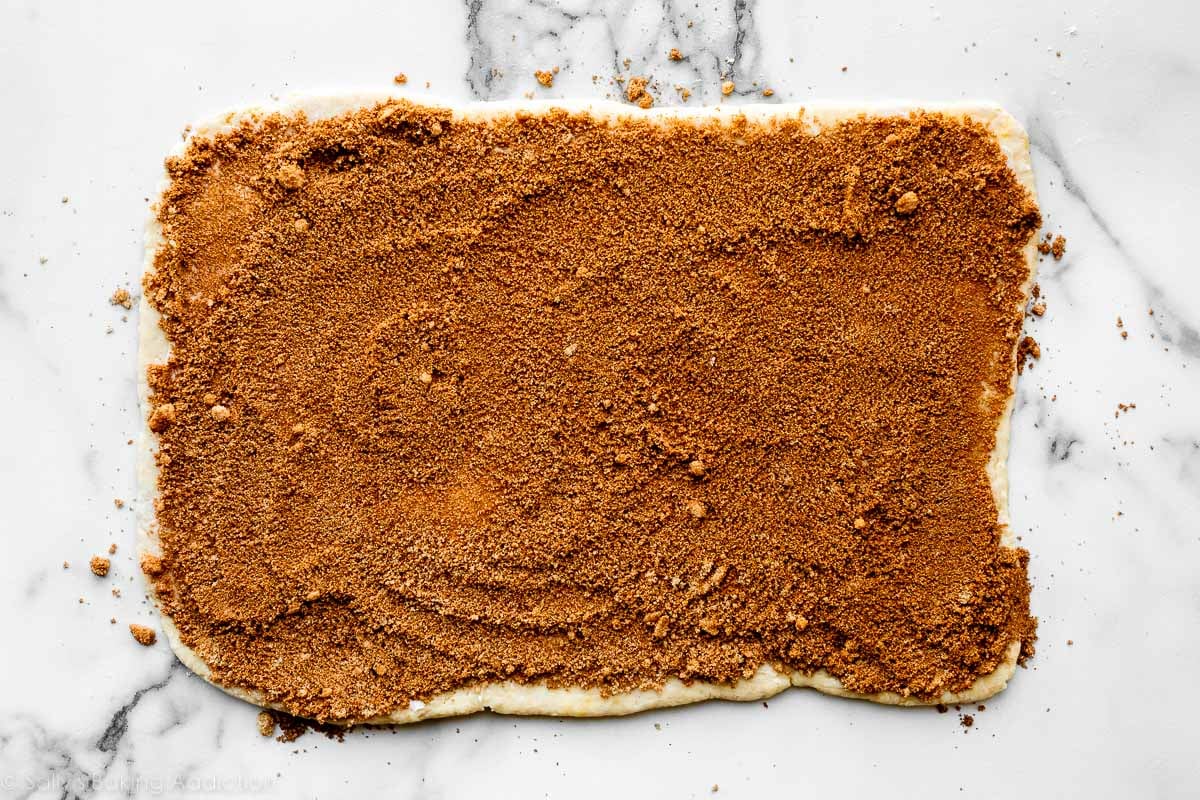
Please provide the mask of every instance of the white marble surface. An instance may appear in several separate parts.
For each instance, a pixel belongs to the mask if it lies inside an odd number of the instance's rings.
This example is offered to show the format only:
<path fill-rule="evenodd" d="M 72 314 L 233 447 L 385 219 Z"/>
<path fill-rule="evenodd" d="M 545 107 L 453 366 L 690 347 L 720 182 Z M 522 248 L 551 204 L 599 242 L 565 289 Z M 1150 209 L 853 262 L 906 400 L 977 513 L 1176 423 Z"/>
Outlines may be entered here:
<path fill-rule="evenodd" d="M 233 797 L 699 797 L 815 795 L 1168 797 L 1200 794 L 1196 730 L 1200 613 L 1200 274 L 1190 239 L 1200 218 L 1200 58 L 1194 42 L 1200 14 L 1192 2 L 1050 2 L 857 4 L 771 1 L 471 0 L 466 3 L 98 3 L 7 0 L 0 8 L 0 414 L 5 581 L 1 581 L 0 797 L 228 796 Z M 726 103 L 758 100 L 752 82 L 775 89 L 775 101 L 995 100 L 1029 126 L 1047 228 L 1069 236 L 1067 257 L 1043 266 L 1047 316 L 1029 324 L 1045 355 L 1020 384 L 1011 463 L 1013 522 L 1030 550 L 1035 612 L 1042 618 L 1037 656 L 965 735 L 955 714 L 883 708 L 793 690 L 763 705 L 710 704 L 614 720 L 570 721 L 482 716 L 351 735 L 341 744 L 310 734 L 289 746 L 258 737 L 251 708 L 207 686 L 178 665 L 163 644 L 142 650 L 125 631 L 129 621 L 154 623 L 131 562 L 132 515 L 112 502 L 133 492 L 129 439 L 135 434 L 134 319 L 106 302 L 116 285 L 138 288 L 142 223 L 163 155 L 189 119 L 294 91 L 387 87 L 400 70 L 414 93 L 458 98 L 605 97 L 614 74 L 651 74 L 662 86 L 659 103 L 678 103 L 674 84 L 690 86 L 694 103 L 719 102 L 719 80 L 730 75 L 740 88 Z M 120 546 L 108 581 L 89 575 L 85 562 L 114 541 Z M 552 91 L 537 88 L 532 71 L 561 66 Z M 666 60 L 671 46 L 686 54 L 679 64 Z M 1114 418 L 1119 402 L 1138 407 Z"/>

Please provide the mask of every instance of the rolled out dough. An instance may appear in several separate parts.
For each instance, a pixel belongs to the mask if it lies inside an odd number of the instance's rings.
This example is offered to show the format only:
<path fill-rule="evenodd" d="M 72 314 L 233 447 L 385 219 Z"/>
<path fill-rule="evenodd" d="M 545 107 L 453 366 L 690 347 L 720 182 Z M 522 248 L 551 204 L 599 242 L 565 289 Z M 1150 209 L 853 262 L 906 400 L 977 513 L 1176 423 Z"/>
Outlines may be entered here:
<path fill-rule="evenodd" d="M 764 663 L 752 677 L 727 685 L 671 679 L 660 688 L 605 695 L 599 689 L 556 687 L 507 681 L 480 684 L 447 692 L 383 716 L 328 721 L 340 724 L 397 724 L 488 710 L 501 714 L 571 716 L 614 716 L 714 699 L 750 701 L 768 698 L 792 686 L 813 688 L 823 693 L 900 706 L 964 703 L 982 700 L 1002 691 L 1016 668 L 1021 642 L 1011 642 L 1001 665 L 964 691 L 927 700 L 893 693 L 860 694 L 845 689 L 839 680 L 823 670 L 810 674 L 782 672 Z M 814 131 L 860 116 L 900 116 L 919 109 L 977 121 L 992 132 L 1018 182 L 1037 199 L 1026 133 L 1014 118 L 1002 109 L 984 104 L 922 104 L 843 106 L 803 106 L 796 104 L 765 104 L 691 109 L 667 108 L 642 111 L 607 101 L 560 101 L 453 104 L 421 98 L 407 98 L 423 104 L 450 108 L 456 118 L 481 120 L 521 110 L 536 114 L 557 108 L 614 121 L 631 116 L 651 120 L 731 121 L 743 114 L 750 124 L 768 126 L 783 118 L 805 120 Z M 335 95 L 299 97 L 273 106 L 241 109 L 193 126 L 189 136 L 211 136 L 229 130 L 246 120 L 256 121 L 270 114 L 304 112 L 310 120 L 326 118 L 400 97 L 384 93 L 348 93 Z M 137 448 L 138 497 L 135 502 L 139 554 L 160 552 L 154 509 L 158 476 L 153 456 L 157 437 L 144 425 Z M 158 315 L 143 296 L 140 301 L 138 378 L 140 406 L 144 419 L 148 412 L 147 367 L 167 361 L 171 348 L 158 323 Z M 988 472 L 1003 532 L 1002 546 L 1015 546 L 1008 525 L 1007 456 L 1013 395 L 998 424 Z M 163 616 L 160 622 L 174 652 L 187 667 L 211 683 L 209 666 L 182 641 L 170 617 Z M 154 205 L 145 233 L 145 271 L 153 272 L 155 252 L 164 244 Z M 227 693 L 263 707 L 272 706 L 256 691 L 213 683 Z M 1034 281 L 1037 262 L 1036 241 L 1032 238 L 1024 250 L 1030 276 L 1022 291 L 1026 300 Z M 186 140 L 173 151 L 182 155 Z"/>

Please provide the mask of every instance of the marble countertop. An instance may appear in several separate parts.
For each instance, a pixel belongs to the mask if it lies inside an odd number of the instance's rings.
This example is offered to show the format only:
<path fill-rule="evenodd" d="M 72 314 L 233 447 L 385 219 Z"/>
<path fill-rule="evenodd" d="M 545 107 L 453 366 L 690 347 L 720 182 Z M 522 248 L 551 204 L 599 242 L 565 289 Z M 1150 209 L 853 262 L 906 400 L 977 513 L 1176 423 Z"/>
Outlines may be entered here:
<path fill-rule="evenodd" d="M 5 551 L 0 610 L 6 646 L 0 665 L 0 797 L 562 797 L 733 797 L 886 794 L 919 797 L 1196 795 L 1200 790 L 1195 728 L 1200 632 L 1200 276 L 1187 239 L 1200 216 L 1200 61 L 1194 41 L 1200 6 L 1178 2 L 898 2 L 870 4 L 770 1 L 476 0 L 454 3 L 99 3 L 9 0 L 0 14 L 0 346 L 1 494 Z M 692 91 L 691 104 L 771 101 L 998 101 L 1029 130 L 1046 230 L 1068 236 L 1066 258 L 1044 262 L 1040 282 L 1049 310 L 1028 324 L 1043 357 L 1020 381 L 1010 461 L 1012 522 L 1031 554 L 1034 612 L 1040 616 L 1038 655 L 966 730 L 954 711 L 900 710 L 791 690 L 764 704 L 713 703 L 610 720 L 560 720 L 479 715 L 392 730 L 354 731 L 339 743 L 312 732 L 290 745 L 259 737 L 253 708 L 211 688 L 179 665 L 164 644 L 144 650 L 126 632 L 129 622 L 156 623 L 132 563 L 133 515 L 113 502 L 133 494 L 132 439 L 141 424 L 135 402 L 135 318 L 107 300 L 118 285 L 139 291 L 143 223 L 164 155 L 187 121 L 301 90 L 388 89 L 397 72 L 406 72 L 413 95 L 452 99 L 617 97 L 614 75 L 652 75 L 660 105 L 681 103 L 676 84 Z M 88 573 L 88 558 L 118 544 L 107 581 Z M 533 71 L 560 67 L 552 89 L 538 87 Z M 723 99 L 725 78 L 738 88 Z"/>

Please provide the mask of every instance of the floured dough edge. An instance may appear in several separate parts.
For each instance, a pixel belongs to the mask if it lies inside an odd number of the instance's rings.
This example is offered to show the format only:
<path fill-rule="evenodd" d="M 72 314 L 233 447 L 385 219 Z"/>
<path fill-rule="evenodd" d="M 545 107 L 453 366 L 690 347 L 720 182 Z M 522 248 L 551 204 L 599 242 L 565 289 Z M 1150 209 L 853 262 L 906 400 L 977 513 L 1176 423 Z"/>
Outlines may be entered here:
<path fill-rule="evenodd" d="M 752 677 L 729 685 L 671 678 L 659 688 L 604 695 L 598 688 L 550 687 L 542 683 L 490 682 L 449 691 L 386 714 L 355 718 L 323 720 L 337 724 L 402 724 L 487 710 L 501 714 L 585 717 L 616 716 L 713 699 L 752 701 L 771 697 L 789 687 L 808 687 L 827 694 L 899 706 L 918 706 L 978 702 L 1004 690 L 1016 667 L 1022 642 L 1013 641 L 995 670 L 977 679 L 967 690 L 925 699 L 888 692 L 865 694 L 847 690 L 837 678 L 822 669 L 812 674 L 782 672 L 764 663 Z M 750 124 L 769 126 L 783 120 L 804 119 L 814 131 L 864 116 L 895 116 L 924 111 L 977 121 L 994 136 L 1016 178 L 1036 203 L 1036 191 L 1027 135 L 1018 122 L 1001 108 L 983 103 L 941 104 L 904 103 L 849 106 L 778 104 L 639 110 L 611 101 L 551 101 L 454 103 L 390 93 L 346 93 L 298 96 L 274 105 L 236 110 L 193 126 L 187 138 L 171 152 L 181 156 L 191 137 L 217 135 L 246 120 L 257 121 L 270 114 L 303 112 L 310 120 L 326 118 L 391 100 L 407 99 L 417 104 L 449 109 L 456 120 L 485 120 L 510 115 L 519 110 L 538 115 L 554 109 L 586 113 L 610 123 L 626 119 L 654 121 L 678 120 L 731 122 L 743 116 Z M 138 493 L 134 503 L 138 554 L 161 552 L 153 503 L 157 495 L 157 469 L 153 458 L 158 439 L 143 422 L 136 452 Z M 1007 460 L 1017 374 L 1013 372 L 1007 404 L 1000 418 L 987 470 L 998 511 L 1002 547 L 1013 547 L 1016 541 L 1009 527 Z M 143 294 L 139 302 L 138 404 L 144 421 L 149 414 L 147 367 L 167 362 L 171 347 L 159 325 L 159 316 Z M 189 669 L 227 693 L 262 707 L 286 710 L 256 690 L 216 683 L 203 659 L 184 642 L 170 617 L 163 613 L 160 622 L 174 653 Z M 164 243 L 155 200 L 145 231 L 145 274 L 153 273 L 155 254 Z M 1032 235 L 1024 250 L 1030 276 L 1022 288 L 1022 312 L 1028 300 L 1037 269 L 1036 235 Z M 148 592 L 158 605 L 152 581 L 147 580 Z M 158 198 L 170 184 L 164 173 Z"/>

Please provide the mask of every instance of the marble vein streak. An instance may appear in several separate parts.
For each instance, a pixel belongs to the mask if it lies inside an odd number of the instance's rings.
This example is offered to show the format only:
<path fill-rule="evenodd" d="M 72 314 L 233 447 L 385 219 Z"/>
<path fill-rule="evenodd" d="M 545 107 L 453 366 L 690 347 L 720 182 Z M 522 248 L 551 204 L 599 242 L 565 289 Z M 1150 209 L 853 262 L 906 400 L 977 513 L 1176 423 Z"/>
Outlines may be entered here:
<path fill-rule="evenodd" d="M 760 36 L 755 23 L 755 0 L 720 0 L 715 3 L 694 4 L 663 0 L 660 5 L 613 0 L 556 3 L 549 0 L 467 0 L 466 44 L 468 52 L 467 84 L 474 98 L 487 100 L 517 96 L 530 87 L 533 71 L 556 67 L 560 70 L 550 91 L 539 89 L 537 97 L 604 96 L 624 100 L 622 80 L 632 76 L 647 76 L 657 104 L 677 105 L 683 102 L 680 89 L 691 91 L 690 105 L 719 102 L 722 82 L 733 80 L 737 96 L 759 96 L 768 83 L 761 66 Z M 683 57 L 675 62 L 668 56 L 676 48 Z"/>
<path fill-rule="evenodd" d="M 146 697 L 162 691 L 184 668 L 173 661 L 165 675 L 160 679 L 135 690 L 130 697 L 114 709 L 105 726 L 98 735 L 79 731 L 69 733 L 55 730 L 35 717 L 22 715 L 0 721 L 0 773 L 4 795 L 16 797 L 55 796 L 65 798 L 85 798 L 107 793 L 120 781 L 112 775 L 114 765 L 123 753 L 123 745 L 129 732 L 130 717 Z"/>

